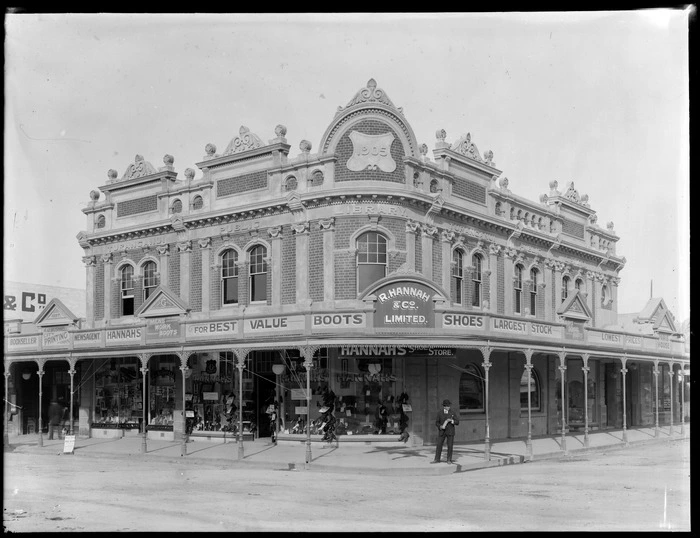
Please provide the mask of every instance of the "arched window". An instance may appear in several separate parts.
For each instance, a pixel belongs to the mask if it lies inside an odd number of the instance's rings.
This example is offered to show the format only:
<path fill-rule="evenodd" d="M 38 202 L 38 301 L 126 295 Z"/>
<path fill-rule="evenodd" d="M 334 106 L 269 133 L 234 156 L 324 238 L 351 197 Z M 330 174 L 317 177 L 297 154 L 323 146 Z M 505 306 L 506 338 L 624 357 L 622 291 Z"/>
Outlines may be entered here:
<path fill-rule="evenodd" d="M 430 183 L 430 192 L 433 193 L 437 193 L 438 191 L 438 182 L 436 179 L 432 179 Z"/>
<path fill-rule="evenodd" d="M 192 203 L 192 207 L 194 210 L 198 210 L 202 209 L 204 204 L 203 199 L 201 196 L 195 196 L 195 197 Z"/>
<path fill-rule="evenodd" d="M 608 290 L 607 285 L 603 285 L 601 289 L 601 304 L 605 306 L 606 305 L 608 304 Z"/>
<path fill-rule="evenodd" d="M 104 228 L 106 224 L 106 219 L 104 215 L 100 215 L 97 220 L 97 228 Z"/>
<path fill-rule="evenodd" d="M 121 270 L 120 278 L 121 298 L 121 312 L 122 316 L 134 315 L 134 268 L 130 265 L 125 265 Z"/>
<path fill-rule="evenodd" d="M 538 285 L 538 270 L 534 268 L 530 272 L 531 287 L 530 292 L 530 314 L 534 316 L 536 313 L 536 308 Z"/>
<path fill-rule="evenodd" d="M 522 281 L 523 267 L 519 264 L 515 266 L 514 287 L 515 295 L 514 312 L 519 314 L 522 310 Z"/>
<path fill-rule="evenodd" d="M 324 176 L 323 174 L 319 169 L 312 174 L 311 181 L 311 186 L 317 186 L 322 185 L 324 181 Z"/>
<path fill-rule="evenodd" d="M 264 246 L 258 245 L 249 251 L 250 283 L 250 302 L 267 301 L 267 260 L 266 262 L 267 251 Z"/>
<path fill-rule="evenodd" d="M 358 293 L 368 287 L 368 286 L 386 276 L 387 262 L 387 242 L 385 237 L 376 232 L 366 232 L 359 237 L 356 242 L 357 252 L 357 289 Z"/>
<path fill-rule="evenodd" d="M 144 301 L 149 298 L 152 293 L 158 285 L 156 271 L 156 265 L 154 261 L 150 261 L 143 265 L 143 299 Z"/>
<path fill-rule="evenodd" d="M 583 285 L 583 281 L 580 279 L 576 279 L 575 284 L 575 289 L 582 293 L 584 292 Z"/>
<path fill-rule="evenodd" d="M 221 278 L 222 304 L 236 304 L 239 302 L 238 291 L 238 255 L 235 250 L 231 249 L 225 251 L 221 257 Z"/>
<path fill-rule="evenodd" d="M 177 214 L 182 212 L 182 204 L 181 200 L 177 199 L 173 202 L 172 207 L 172 212 L 173 214 Z"/>
<path fill-rule="evenodd" d="M 501 216 L 502 210 L 502 206 L 501 202 L 496 202 L 495 207 L 495 215 L 497 216 Z"/>
<path fill-rule="evenodd" d="M 562 302 L 566 300 L 568 297 L 569 290 L 570 284 L 570 278 L 567 276 L 563 276 L 562 281 L 561 290 Z"/>
<path fill-rule="evenodd" d="M 472 258 L 472 264 L 473 268 L 472 279 L 473 290 L 472 299 L 472 307 L 481 307 L 482 291 L 482 256 L 479 254 L 474 254 Z"/>
<path fill-rule="evenodd" d="M 475 364 L 467 364 L 464 368 L 460 378 L 459 389 L 459 404 L 460 412 L 484 412 L 484 378 L 480 368 Z"/>
<path fill-rule="evenodd" d="M 452 299 L 455 304 L 462 304 L 463 288 L 463 252 L 459 249 L 455 249 L 453 252 L 452 276 L 454 284 L 453 289 L 453 295 Z"/>
<path fill-rule="evenodd" d="M 288 191 L 292 191 L 297 189 L 297 179 L 293 176 L 291 176 L 286 179 L 285 184 L 285 190 Z"/>
<path fill-rule="evenodd" d="M 533 411 L 541 411 L 541 389 L 539 375 L 534 367 L 530 369 L 531 373 L 529 386 L 530 398 L 530 409 Z M 520 401 L 521 411 L 527 412 L 528 408 L 528 370 L 524 368 L 520 383 Z"/>

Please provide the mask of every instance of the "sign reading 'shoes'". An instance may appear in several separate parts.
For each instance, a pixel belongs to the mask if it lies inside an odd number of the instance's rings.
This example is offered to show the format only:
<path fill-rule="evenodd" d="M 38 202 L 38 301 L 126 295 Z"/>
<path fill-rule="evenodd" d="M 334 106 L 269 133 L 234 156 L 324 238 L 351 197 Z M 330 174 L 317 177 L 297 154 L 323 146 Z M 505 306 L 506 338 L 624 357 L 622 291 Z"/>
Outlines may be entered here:
<path fill-rule="evenodd" d="M 379 135 L 368 135 L 357 131 L 353 131 L 348 135 L 353 144 L 353 153 L 346 163 L 349 170 L 359 172 L 367 169 L 374 170 L 378 169 L 388 173 L 393 172 L 396 168 L 396 163 L 392 157 L 390 152 L 390 148 L 394 140 L 394 136 L 391 132 Z"/>
<path fill-rule="evenodd" d="M 413 282 L 399 282 L 383 286 L 374 293 L 377 298 L 375 304 L 375 327 L 390 328 L 431 328 L 435 327 L 434 318 L 434 311 L 433 290 L 425 285 Z"/>

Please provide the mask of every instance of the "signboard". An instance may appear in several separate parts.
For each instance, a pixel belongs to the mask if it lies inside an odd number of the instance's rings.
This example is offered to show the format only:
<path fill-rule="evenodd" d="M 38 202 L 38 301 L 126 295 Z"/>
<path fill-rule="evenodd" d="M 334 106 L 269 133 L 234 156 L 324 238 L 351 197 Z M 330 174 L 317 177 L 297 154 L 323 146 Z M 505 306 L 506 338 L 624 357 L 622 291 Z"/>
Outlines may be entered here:
<path fill-rule="evenodd" d="M 42 344 L 44 348 L 55 347 L 67 347 L 70 342 L 70 337 L 67 329 L 59 329 L 45 328 L 42 337 Z"/>
<path fill-rule="evenodd" d="M 315 314 L 311 316 L 312 329 L 341 329 L 364 328 L 366 324 L 366 317 L 364 313 L 334 313 L 332 314 Z"/>
<path fill-rule="evenodd" d="M 96 347 L 101 345 L 101 339 L 102 331 L 94 330 L 96 331 L 77 332 L 73 333 L 73 343 L 74 347 Z"/>
<path fill-rule="evenodd" d="M 306 391 L 303 389 L 292 389 L 291 392 L 291 399 L 294 400 L 306 400 Z"/>
<path fill-rule="evenodd" d="M 3 304 L 4 319 L 20 319 L 26 322 L 34 321 L 53 299 L 58 299 L 72 312 L 79 317 L 85 317 L 86 299 L 86 289 L 29 284 L 10 281 L 3 281 L 3 288 L 4 297 Z"/>
<path fill-rule="evenodd" d="M 442 348 L 426 346 L 407 346 L 385 345 L 347 345 L 338 347 L 340 357 L 350 356 L 357 358 L 373 358 L 385 356 L 445 356 L 454 357 L 456 354 L 454 348 Z"/>
<path fill-rule="evenodd" d="M 303 332 L 305 327 L 305 317 L 302 315 L 297 315 L 293 316 L 282 316 L 262 318 L 255 318 L 244 320 L 244 332 L 247 334 L 254 334 L 258 335 L 266 333 L 273 333 L 283 331 L 296 331 Z"/>
<path fill-rule="evenodd" d="M 295 414 L 298 415 L 306 415 L 308 411 L 308 408 L 305 406 L 295 406 Z"/>
<path fill-rule="evenodd" d="M 503 332 L 515 335 L 528 335 L 528 325 L 526 321 L 500 318 L 492 318 L 491 323 L 491 329 L 498 332 Z"/>
<path fill-rule="evenodd" d="M 212 401 L 218 401 L 219 399 L 219 393 L 217 392 L 202 392 L 202 396 L 203 400 Z"/>
<path fill-rule="evenodd" d="M 141 342 L 142 331 L 140 327 L 135 328 L 113 329 L 106 329 L 106 345 L 118 345 L 137 344 Z"/>
<path fill-rule="evenodd" d="M 64 440 L 64 444 L 63 453 L 69 453 L 73 454 L 74 453 L 74 449 L 76 437 L 75 435 L 65 435 Z"/>
<path fill-rule="evenodd" d="M 565 338 L 571 340 L 584 340 L 584 331 L 583 322 L 568 321 L 564 328 Z"/>
<path fill-rule="evenodd" d="M 434 311 L 433 290 L 425 285 L 413 282 L 396 282 L 380 287 L 375 293 L 377 299 L 375 303 L 375 327 L 380 328 L 423 329 L 434 328 Z"/>
<path fill-rule="evenodd" d="M 238 334 L 238 321 L 219 321 L 203 323 L 191 323 L 186 326 L 186 338 L 189 339 L 204 338 L 208 339 L 223 338 L 235 338 Z"/>
<path fill-rule="evenodd" d="M 442 316 L 442 325 L 443 329 L 464 331 L 484 331 L 486 323 L 484 316 L 468 314 L 444 313 Z"/>
<path fill-rule="evenodd" d="M 149 320 L 146 329 L 146 340 L 149 342 L 158 341 L 156 342 L 177 341 L 180 337 L 180 324 L 178 320 L 171 320 L 158 319 L 154 320 Z"/>
<path fill-rule="evenodd" d="M 643 340 L 641 336 L 631 335 L 626 335 L 625 338 L 625 346 L 629 346 L 640 347 L 642 346 L 642 340 Z"/>
<path fill-rule="evenodd" d="M 38 345 L 39 335 L 33 335 L 31 336 L 11 336 L 6 338 L 7 346 L 8 350 L 12 351 L 29 350 L 34 350 L 38 349 Z"/>
<path fill-rule="evenodd" d="M 397 165 L 390 153 L 390 148 L 395 138 L 393 133 L 389 132 L 381 134 L 370 135 L 353 130 L 348 136 L 353 144 L 353 153 L 346 163 L 349 170 L 358 172 L 367 169 L 375 170 L 377 169 L 389 173 L 394 171 Z"/>

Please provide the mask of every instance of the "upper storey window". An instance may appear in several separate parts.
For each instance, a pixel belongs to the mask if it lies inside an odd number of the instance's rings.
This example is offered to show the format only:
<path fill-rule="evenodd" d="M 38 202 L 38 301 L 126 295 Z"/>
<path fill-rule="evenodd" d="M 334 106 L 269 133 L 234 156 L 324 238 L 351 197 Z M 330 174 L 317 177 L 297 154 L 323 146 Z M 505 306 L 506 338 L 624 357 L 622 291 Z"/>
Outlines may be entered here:
<path fill-rule="evenodd" d="M 575 289 L 582 293 L 585 291 L 583 285 L 583 281 L 580 279 L 576 279 L 575 284 Z"/>
<path fill-rule="evenodd" d="M 125 316 L 134 315 L 134 268 L 130 265 L 125 265 L 121 270 L 120 278 L 121 296 L 121 315 Z"/>
<path fill-rule="evenodd" d="M 104 228 L 106 224 L 106 219 L 104 215 L 100 215 L 97 220 L 97 228 Z"/>
<path fill-rule="evenodd" d="M 267 300 L 267 250 L 262 244 L 254 247 L 249 251 L 250 283 L 250 302 L 259 302 Z"/>
<path fill-rule="evenodd" d="M 533 268 L 530 272 L 531 287 L 530 292 L 530 314 L 534 316 L 536 313 L 536 309 L 538 286 L 538 270 Z"/>
<path fill-rule="evenodd" d="M 155 262 L 149 261 L 143 267 L 143 300 L 147 300 L 158 285 L 156 270 L 156 266 Z"/>
<path fill-rule="evenodd" d="M 455 249 L 453 252 L 452 276 L 454 283 L 453 294 L 454 294 L 452 299 L 455 304 L 462 304 L 463 286 L 463 254 L 461 250 Z"/>
<path fill-rule="evenodd" d="M 172 213 L 174 214 L 178 214 L 182 212 L 182 204 L 181 200 L 177 199 L 173 202 L 172 207 Z"/>
<path fill-rule="evenodd" d="M 224 252 L 221 258 L 221 278 L 222 300 L 223 305 L 239 303 L 238 292 L 238 256 L 236 251 L 232 249 Z"/>
<path fill-rule="evenodd" d="M 522 312 L 522 280 L 523 269 L 522 265 L 519 264 L 515 266 L 514 285 L 515 297 L 514 312 L 518 314 Z"/>
<path fill-rule="evenodd" d="M 200 196 L 195 196 L 193 201 L 192 204 L 192 208 L 195 210 L 199 210 L 203 208 L 204 202 L 202 197 Z"/>
<path fill-rule="evenodd" d="M 473 287 L 472 302 L 472 307 L 480 307 L 482 298 L 482 264 L 483 260 L 481 254 L 474 254 L 472 258 L 473 273 L 472 274 L 472 283 Z"/>
<path fill-rule="evenodd" d="M 562 298 L 562 302 L 565 301 L 568 297 L 569 290 L 570 286 L 570 279 L 568 276 L 564 276 L 562 279 L 561 294 Z"/>
<path fill-rule="evenodd" d="M 382 235 L 375 232 L 366 232 L 357 239 L 357 287 L 358 293 L 377 281 L 386 276 L 387 266 L 387 239 Z"/>

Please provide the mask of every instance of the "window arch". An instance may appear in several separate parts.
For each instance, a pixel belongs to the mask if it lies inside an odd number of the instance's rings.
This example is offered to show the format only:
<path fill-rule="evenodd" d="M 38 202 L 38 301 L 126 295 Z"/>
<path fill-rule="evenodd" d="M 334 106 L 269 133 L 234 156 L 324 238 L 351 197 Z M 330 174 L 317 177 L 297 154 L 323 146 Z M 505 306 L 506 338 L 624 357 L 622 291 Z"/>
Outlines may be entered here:
<path fill-rule="evenodd" d="M 502 203 L 500 202 L 496 202 L 495 207 L 495 215 L 497 216 L 501 216 L 502 212 Z"/>
<path fill-rule="evenodd" d="M 577 278 L 575 282 L 575 289 L 582 293 L 586 290 L 583 289 L 583 283 L 582 279 Z"/>
<path fill-rule="evenodd" d="M 515 267 L 514 283 L 515 299 L 514 308 L 514 312 L 518 314 L 522 312 L 522 285 L 523 277 L 522 279 L 523 269 L 522 265 L 518 264 Z"/>
<path fill-rule="evenodd" d="M 601 304 L 605 306 L 607 306 L 609 302 L 609 293 L 608 286 L 604 284 L 601 288 Z"/>
<path fill-rule="evenodd" d="M 376 232 L 365 232 L 358 237 L 356 242 L 357 254 L 357 289 L 358 293 L 377 281 L 386 276 L 387 266 L 387 240 L 383 235 Z"/>
<path fill-rule="evenodd" d="M 249 262 L 250 272 L 249 276 L 250 290 L 250 301 L 253 302 L 267 301 L 267 250 L 263 245 L 258 245 L 249 250 Z"/>
<path fill-rule="evenodd" d="M 459 385 L 459 404 L 460 412 L 484 412 L 484 378 L 480 367 L 475 364 L 470 363 L 465 366 L 461 375 Z"/>
<path fill-rule="evenodd" d="M 439 185 L 437 180 L 436 179 L 432 179 L 430 182 L 430 192 L 433 193 L 437 193 Z"/>
<path fill-rule="evenodd" d="M 530 370 L 531 374 L 530 379 L 530 386 L 529 390 L 530 394 L 530 409 L 534 411 L 541 411 L 541 387 L 539 375 L 533 366 Z M 525 368 L 521 377 L 520 386 L 520 405 L 521 411 L 527 412 L 528 408 L 528 369 Z"/>
<path fill-rule="evenodd" d="M 97 228 L 104 228 L 106 224 L 106 219 L 104 215 L 100 215 L 97 219 Z"/>
<path fill-rule="evenodd" d="M 297 189 L 297 181 L 296 177 L 292 176 L 290 176 L 286 179 L 285 184 L 285 190 L 288 191 L 292 191 Z"/>
<path fill-rule="evenodd" d="M 143 299 L 144 301 L 149 298 L 152 293 L 158 285 L 157 276 L 157 268 L 156 263 L 152 261 L 149 261 L 144 264 L 142 269 L 143 277 Z"/>
<path fill-rule="evenodd" d="M 121 310 L 121 315 L 125 316 L 134 315 L 134 270 L 133 266 L 127 264 L 122 267 L 120 271 Z"/>
<path fill-rule="evenodd" d="M 536 315 L 536 309 L 538 286 L 538 280 L 539 272 L 536 268 L 532 268 L 530 272 L 531 287 L 530 290 L 530 315 Z"/>
<path fill-rule="evenodd" d="M 569 290 L 570 286 L 570 278 L 566 275 L 562 277 L 561 288 L 561 290 L 562 302 L 566 300 L 568 297 Z"/>
<path fill-rule="evenodd" d="M 195 196 L 193 201 L 192 204 L 192 208 L 195 210 L 199 210 L 203 208 L 204 202 L 202 197 L 200 196 Z"/>
<path fill-rule="evenodd" d="M 173 203 L 171 207 L 171 211 L 173 214 L 177 214 L 182 212 L 182 204 L 181 200 L 177 199 L 173 202 Z"/>
<path fill-rule="evenodd" d="M 452 277 L 454 283 L 453 292 L 453 302 L 457 304 L 462 304 L 463 288 L 463 269 L 464 265 L 463 258 L 463 252 L 459 249 L 453 250 Z"/>
<path fill-rule="evenodd" d="M 480 307 L 482 299 L 482 271 L 483 259 L 481 255 L 477 253 L 472 256 L 472 265 L 473 269 L 472 276 L 472 284 L 473 288 L 472 299 L 472 307 Z"/>
<path fill-rule="evenodd" d="M 239 300 L 238 291 L 238 254 L 234 249 L 230 249 L 223 252 L 221 256 L 221 282 L 222 304 L 238 304 Z"/>

